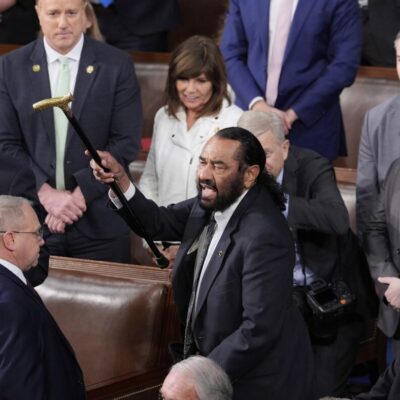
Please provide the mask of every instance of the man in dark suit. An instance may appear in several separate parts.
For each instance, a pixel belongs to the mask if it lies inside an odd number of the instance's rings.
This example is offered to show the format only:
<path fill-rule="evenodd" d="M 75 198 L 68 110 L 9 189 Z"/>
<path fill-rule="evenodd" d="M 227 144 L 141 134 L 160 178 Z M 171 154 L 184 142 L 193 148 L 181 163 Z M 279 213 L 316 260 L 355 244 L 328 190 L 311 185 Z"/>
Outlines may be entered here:
<path fill-rule="evenodd" d="M 109 149 L 126 168 L 135 157 L 140 147 L 140 139 L 142 115 L 139 88 L 132 61 L 126 53 L 82 35 L 88 25 L 85 13 L 87 0 L 61 0 L 55 3 L 49 0 L 38 0 L 36 6 L 44 37 L 1 58 L 0 63 L 0 151 L 11 155 L 32 168 L 39 200 L 47 212 L 45 238 L 51 254 L 94 259 L 124 262 L 129 262 L 129 237 L 127 228 L 112 211 L 104 207 L 107 198 L 105 187 L 94 181 L 88 166 L 88 160 L 83 153 L 84 146 L 59 109 L 50 109 L 37 113 L 32 110 L 32 104 L 40 100 L 73 92 L 72 110 L 95 147 Z M 64 92 L 58 93 L 62 86 Z"/>
<path fill-rule="evenodd" d="M 392 339 L 396 359 L 400 359 L 400 248 L 400 214 L 399 210 L 400 192 L 400 181 L 399 177 L 400 169 L 400 158 L 397 158 L 390 167 L 373 211 L 365 233 L 365 250 L 371 274 L 376 284 L 376 288 L 380 301 L 378 327 L 389 337 Z"/>
<path fill-rule="evenodd" d="M 206 144 L 200 157 L 198 172 L 199 197 L 164 208 L 147 199 L 134 187 L 123 169 L 108 152 L 100 152 L 104 166 L 111 169 L 109 174 L 91 162 L 95 177 L 104 182 L 109 182 L 116 178 L 150 236 L 158 241 L 167 238 L 181 242 L 173 270 L 174 295 L 182 320 L 186 321 L 184 348 L 186 356 L 196 353 L 212 358 L 228 373 L 234 385 L 234 399 L 271 400 L 312 400 L 313 364 L 306 326 L 292 300 L 292 273 L 294 261 L 294 248 L 290 232 L 281 211 L 284 207 L 282 194 L 273 179 L 265 170 L 265 155 L 259 141 L 246 130 L 239 128 L 226 128 L 216 133 Z M 215 217 L 216 229 L 212 237 L 208 234 Z M 211 241 L 208 247 L 204 245 L 207 236 Z M 120 211 L 124 217 L 125 210 Z"/>
<path fill-rule="evenodd" d="M 0 313 L 1 317 L 0 328 L 0 398 L 6 400 L 10 399 L 51 400 L 76 400 L 85 399 L 85 390 L 82 373 L 71 346 L 33 288 L 29 286 L 23 274 L 38 262 L 39 250 L 44 243 L 40 223 L 33 209 L 25 199 L 11 196 L 0 196 Z"/>
<path fill-rule="evenodd" d="M 367 65 L 389 67 L 395 67 L 396 64 L 395 51 L 393 44 L 393 39 L 399 30 L 400 24 L 400 0 L 364 0 L 365 5 L 362 9 L 363 13 L 363 31 L 364 41 L 362 55 L 362 64 Z"/>
<path fill-rule="evenodd" d="M 357 169 L 356 198 L 357 232 L 360 242 L 364 243 L 364 237 L 367 225 L 371 216 L 372 211 L 381 191 L 381 188 L 391 165 L 400 155 L 400 136 L 398 132 L 398 127 L 400 123 L 400 95 L 396 95 L 371 109 L 365 115 L 361 133 L 358 157 Z M 395 37 L 394 44 L 396 55 L 397 76 L 400 80 L 400 30 Z"/>
<path fill-rule="evenodd" d="M 266 168 L 282 186 L 288 200 L 285 214 L 295 240 L 297 257 L 293 273 L 293 281 L 296 297 L 305 317 L 309 319 L 309 327 L 311 336 L 316 374 L 315 384 L 317 397 L 329 395 L 342 395 L 355 360 L 358 344 L 363 330 L 362 317 L 368 315 L 369 308 L 368 295 L 373 296 L 373 290 L 369 281 L 368 268 L 357 246 L 357 239 L 349 229 L 348 213 L 337 186 L 333 169 L 329 161 L 313 151 L 289 145 L 284 133 L 283 125 L 276 114 L 253 111 L 246 111 L 239 120 L 238 126 L 249 130 L 258 138 L 266 154 Z M 327 283 L 332 283 L 338 280 L 345 281 L 357 295 L 357 309 L 340 320 L 327 322 L 313 318 L 304 296 L 307 286 L 316 285 L 321 278 Z M 364 271 L 360 270 L 364 265 Z"/>
<path fill-rule="evenodd" d="M 0 153 L 0 165 L 2 166 L 0 169 L 0 195 L 9 195 L 23 197 L 31 201 L 35 211 L 40 221 L 44 222 L 44 211 L 38 200 L 35 188 L 35 179 L 32 171 L 26 165 L 22 164 L 16 159 Z M 39 285 L 46 279 L 48 273 L 48 266 L 49 256 L 47 247 L 45 245 L 41 247 L 39 261 L 36 267 L 28 269 L 24 274 L 33 287 Z"/>
<path fill-rule="evenodd" d="M 156 52 L 167 51 L 167 34 L 169 30 L 179 24 L 181 20 L 179 5 L 177 0 L 113 0 L 109 1 L 95 0 L 90 0 L 94 7 L 103 35 L 108 43 L 125 50 L 150 51 Z M 111 3 L 106 6 L 101 3 Z"/>
<path fill-rule="evenodd" d="M 354 400 L 398 400 L 400 396 L 400 360 L 397 359 L 387 368 L 373 387 L 368 393 L 360 394 L 355 397 L 354 396 Z"/>
<path fill-rule="evenodd" d="M 332 160 L 346 153 L 345 137 L 339 101 L 339 95 L 343 88 L 352 84 L 358 68 L 361 50 L 361 20 L 357 0 L 304 0 L 294 1 L 289 5 L 280 0 L 231 0 L 221 43 L 221 48 L 227 67 L 229 81 L 237 97 L 237 104 L 242 108 L 263 111 L 272 111 L 278 114 L 284 124 L 290 140 L 295 145 L 312 149 Z M 282 31 L 281 25 L 277 26 L 280 15 L 287 10 L 292 19 L 286 42 L 276 45 L 284 51 L 281 57 L 274 56 L 272 49 L 278 34 Z M 268 93 L 274 82 L 277 83 L 275 98 L 269 98 Z M 271 79 L 273 71 L 279 73 Z"/>

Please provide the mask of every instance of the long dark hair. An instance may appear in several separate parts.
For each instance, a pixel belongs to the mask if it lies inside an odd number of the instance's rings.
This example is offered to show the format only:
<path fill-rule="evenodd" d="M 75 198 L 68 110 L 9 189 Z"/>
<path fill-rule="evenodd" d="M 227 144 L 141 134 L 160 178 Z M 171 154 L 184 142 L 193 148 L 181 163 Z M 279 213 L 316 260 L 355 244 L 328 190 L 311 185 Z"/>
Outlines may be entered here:
<path fill-rule="evenodd" d="M 257 184 L 261 185 L 267 188 L 274 202 L 279 208 L 282 211 L 286 209 L 285 202 L 285 197 L 280 184 L 278 184 L 273 176 L 268 173 L 265 167 L 266 157 L 263 149 L 258 139 L 251 133 L 245 129 L 237 127 L 231 127 L 220 130 L 214 136 L 224 139 L 234 140 L 240 142 L 240 146 L 235 156 L 236 160 L 239 160 L 241 170 L 247 166 L 258 165 L 260 169 L 260 173 L 256 180 Z"/>

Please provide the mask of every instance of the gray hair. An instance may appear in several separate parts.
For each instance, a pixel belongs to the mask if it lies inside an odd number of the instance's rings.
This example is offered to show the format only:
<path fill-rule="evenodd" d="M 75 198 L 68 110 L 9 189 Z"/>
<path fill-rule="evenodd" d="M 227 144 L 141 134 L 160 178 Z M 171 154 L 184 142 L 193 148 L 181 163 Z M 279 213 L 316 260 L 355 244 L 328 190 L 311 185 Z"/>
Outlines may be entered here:
<path fill-rule="evenodd" d="M 193 382 L 196 392 L 200 400 L 231 400 L 233 395 L 233 389 L 229 378 L 225 371 L 211 359 L 201 356 L 192 356 L 174 365 L 171 369 L 171 371 L 184 373 Z"/>
<path fill-rule="evenodd" d="M 280 143 L 284 142 L 286 138 L 283 125 L 281 120 L 276 114 L 272 112 L 254 111 L 245 111 L 241 116 L 238 121 L 237 126 L 249 130 L 254 136 L 258 137 L 267 132 L 272 132 Z"/>
<path fill-rule="evenodd" d="M 394 41 L 395 45 L 400 38 L 400 30 L 396 35 L 396 36 Z"/>
<path fill-rule="evenodd" d="M 5 195 L 0 195 L 0 231 L 6 231 L 12 229 L 21 229 L 25 221 L 24 218 L 23 205 L 27 205 L 29 206 L 32 204 L 27 199 L 20 197 Z"/>

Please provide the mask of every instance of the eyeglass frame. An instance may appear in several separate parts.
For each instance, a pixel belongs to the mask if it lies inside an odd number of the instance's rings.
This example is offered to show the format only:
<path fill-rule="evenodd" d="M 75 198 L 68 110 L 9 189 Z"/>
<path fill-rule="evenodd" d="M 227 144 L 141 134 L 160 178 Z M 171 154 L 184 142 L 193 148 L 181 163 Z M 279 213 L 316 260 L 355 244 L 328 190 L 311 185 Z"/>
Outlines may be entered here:
<path fill-rule="evenodd" d="M 40 227 L 38 230 L 34 231 L 20 231 L 12 230 L 4 231 L 0 231 L 1 234 L 6 234 L 4 233 L 10 232 L 24 234 L 34 234 L 36 235 L 38 239 L 43 239 L 44 232 L 43 227 Z"/>

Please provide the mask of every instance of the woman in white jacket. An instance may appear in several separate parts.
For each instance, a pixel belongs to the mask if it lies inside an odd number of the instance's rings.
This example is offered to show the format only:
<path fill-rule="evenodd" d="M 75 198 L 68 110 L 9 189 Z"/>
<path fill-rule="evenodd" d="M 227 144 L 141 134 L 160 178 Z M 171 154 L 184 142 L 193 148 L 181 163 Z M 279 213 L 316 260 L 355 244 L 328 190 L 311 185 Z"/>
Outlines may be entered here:
<path fill-rule="evenodd" d="M 166 104 L 156 114 L 150 150 L 139 186 L 146 197 L 152 199 L 159 205 L 165 206 L 174 203 L 193 197 L 197 195 L 196 180 L 196 172 L 200 153 L 207 140 L 219 130 L 226 127 L 235 126 L 242 112 L 237 106 L 233 105 L 228 92 L 227 77 L 223 59 L 218 47 L 212 39 L 201 36 L 193 36 L 178 46 L 172 54 L 165 90 Z M 168 252 L 175 253 L 176 247 Z"/>

